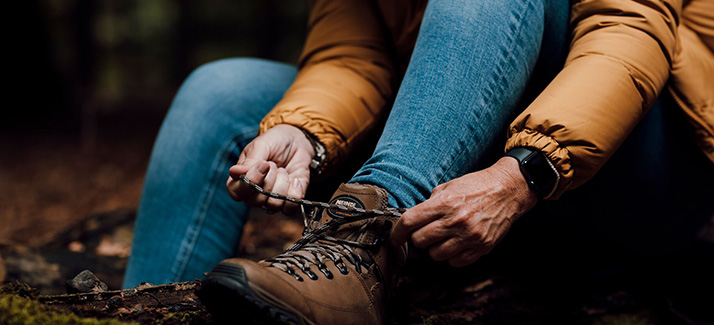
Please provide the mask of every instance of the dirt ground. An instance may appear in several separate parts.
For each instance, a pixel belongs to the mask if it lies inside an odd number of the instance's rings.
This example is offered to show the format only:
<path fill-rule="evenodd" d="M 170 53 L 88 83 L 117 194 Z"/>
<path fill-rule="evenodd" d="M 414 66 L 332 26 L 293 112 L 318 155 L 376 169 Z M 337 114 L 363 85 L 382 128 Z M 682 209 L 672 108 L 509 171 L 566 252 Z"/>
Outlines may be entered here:
<path fill-rule="evenodd" d="M 153 141 L 154 130 L 129 130 L 120 134 L 108 131 L 99 133 L 95 139 L 87 139 L 77 134 L 58 132 L 31 132 L 0 135 L 0 216 L 0 244 L 18 244 L 33 247 L 39 247 L 53 240 L 56 235 L 94 214 L 121 209 L 133 209 L 138 205 L 144 173 Z"/>
<path fill-rule="evenodd" d="M 158 124 L 147 127 L 102 127 L 90 139 L 76 134 L 56 132 L 0 135 L 0 277 L 2 281 L 18 280 L 28 283 L 44 294 L 64 294 L 65 281 L 85 269 L 90 269 L 112 289 L 119 289 L 130 248 L 133 221 L 140 196 L 144 172 Z M 487 258 L 471 267 L 455 270 L 414 254 L 391 299 L 393 324 L 399 324 L 662 324 L 681 323 L 688 324 L 714 322 L 714 288 L 711 283 L 712 244 L 703 244 L 682 255 L 664 257 L 655 261 L 641 261 L 609 265 L 578 267 L 554 264 L 545 267 L 535 258 L 533 264 L 515 263 L 501 257 Z M 299 237 L 302 230 L 302 221 L 278 215 L 262 215 L 250 219 L 241 246 L 241 256 L 257 259 L 273 256 Z"/>

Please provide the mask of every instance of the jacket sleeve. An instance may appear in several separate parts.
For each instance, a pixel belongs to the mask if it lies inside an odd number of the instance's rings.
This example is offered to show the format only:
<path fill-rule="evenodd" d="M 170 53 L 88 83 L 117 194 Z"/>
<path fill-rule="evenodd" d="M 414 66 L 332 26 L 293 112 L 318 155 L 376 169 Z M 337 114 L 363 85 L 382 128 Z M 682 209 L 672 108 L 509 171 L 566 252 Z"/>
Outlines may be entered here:
<path fill-rule="evenodd" d="M 582 0 L 573 4 L 571 15 L 572 40 L 569 53 L 564 67 L 549 85 L 511 125 L 508 131 L 506 150 L 519 146 L 527 146 L 540 149 L 548 156 L 562 175 L 554 193 L 548 199 L 556 199 L 567 190 L 581 185 L 591 178 L 616 150 L 655 101 L 666 82 L 669 75 L 671 61 L 676 45 L 676 32 L 681 4 L 678 0 L 634 0 Z"/>
<path fill-rule="evenodd" d="M 282 99 L 262 121 L 260 128 L 261 133 L 278 124 L 289 124 L 303 129 L 315 136 L 325 146 L 327 153 L 323 168 L 328 168 L 342 159 L 356 142 L 374 125 L 392 96 L 394 88 L 394 69 L 386 38 L 388 34 L 380 22 L 380 17 L 375 4 L 364 0 L 313 0 L 311 4 L 306 42 L 299 63 L 298 75 Z"/>

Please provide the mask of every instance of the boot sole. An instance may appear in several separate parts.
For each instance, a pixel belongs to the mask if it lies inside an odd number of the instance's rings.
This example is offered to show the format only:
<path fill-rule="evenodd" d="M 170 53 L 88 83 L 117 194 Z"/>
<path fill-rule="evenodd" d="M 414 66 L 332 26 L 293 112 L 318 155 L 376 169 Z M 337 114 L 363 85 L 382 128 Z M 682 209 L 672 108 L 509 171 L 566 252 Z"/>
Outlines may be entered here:
<path fill-rule="evenodd" d="M 293 312 L 268 301 L 250 288 L 244 269 L 238 265 L 227 263 L 219 263 L 206 276 L 198 293 L 199 299 L 218 323 L 245 323 L 249 321 L 255 324 L 309 324 L 304 318 Z"/>

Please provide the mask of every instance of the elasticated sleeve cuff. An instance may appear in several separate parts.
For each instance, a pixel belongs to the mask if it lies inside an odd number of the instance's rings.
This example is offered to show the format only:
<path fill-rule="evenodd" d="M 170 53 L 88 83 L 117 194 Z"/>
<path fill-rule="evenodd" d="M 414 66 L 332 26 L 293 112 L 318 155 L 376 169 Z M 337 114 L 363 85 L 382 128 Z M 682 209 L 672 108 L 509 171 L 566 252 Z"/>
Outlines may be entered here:
<path fill-rule="evenodd" d="M 574 171 L 570 159 L 570 155 L 567 149 L 561 145 L 553 138 L 534 130 L 526 129 L 519 131 L 512 129 L 512 134 L 506 143 L 505 152 L 516 147 L 531 147 L 540 150 L 546 155 L 556 168 L 560 174 L 560 179 L 553 194 L 546 198 L 548 200 L 554 200 L 558 198 L 569 189 L 573 181 Z"/>

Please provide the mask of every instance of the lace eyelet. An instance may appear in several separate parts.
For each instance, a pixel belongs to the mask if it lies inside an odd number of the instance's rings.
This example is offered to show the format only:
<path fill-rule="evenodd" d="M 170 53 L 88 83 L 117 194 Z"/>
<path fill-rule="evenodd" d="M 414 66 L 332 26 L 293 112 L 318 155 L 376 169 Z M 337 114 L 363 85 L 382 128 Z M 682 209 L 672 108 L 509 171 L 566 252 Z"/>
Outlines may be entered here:
<path fill-rule="evenodd" d="M 318 276 L 313 272 L 312 271 L 311 269 L 306 267 L 301 270 L 312 280 L 318 280 Z"/>
<path fill-rule="evenodd" d="M 349 274 L 349 271 L 344 263 L 345 262 L 340 261 L 338 262 L 336 262 L 335 265 L 342 274 L 345 275 Z"/>
<path fill-rule="evenodd" d="M 330 270 L 329 270 L 325 264 L 319 264 L 318 267 L 320 271 L 324 274 L 327 279 L 333 279 L 333 275 Z"/>
<path fill-rule="evenodd" d="M 286 272 L 287 273 L 295 278 L 297 281 L 301 282 L 305 281 L 299 275 L 295 273 L 295 272 L 292 268 L 288 268 Z"/>

